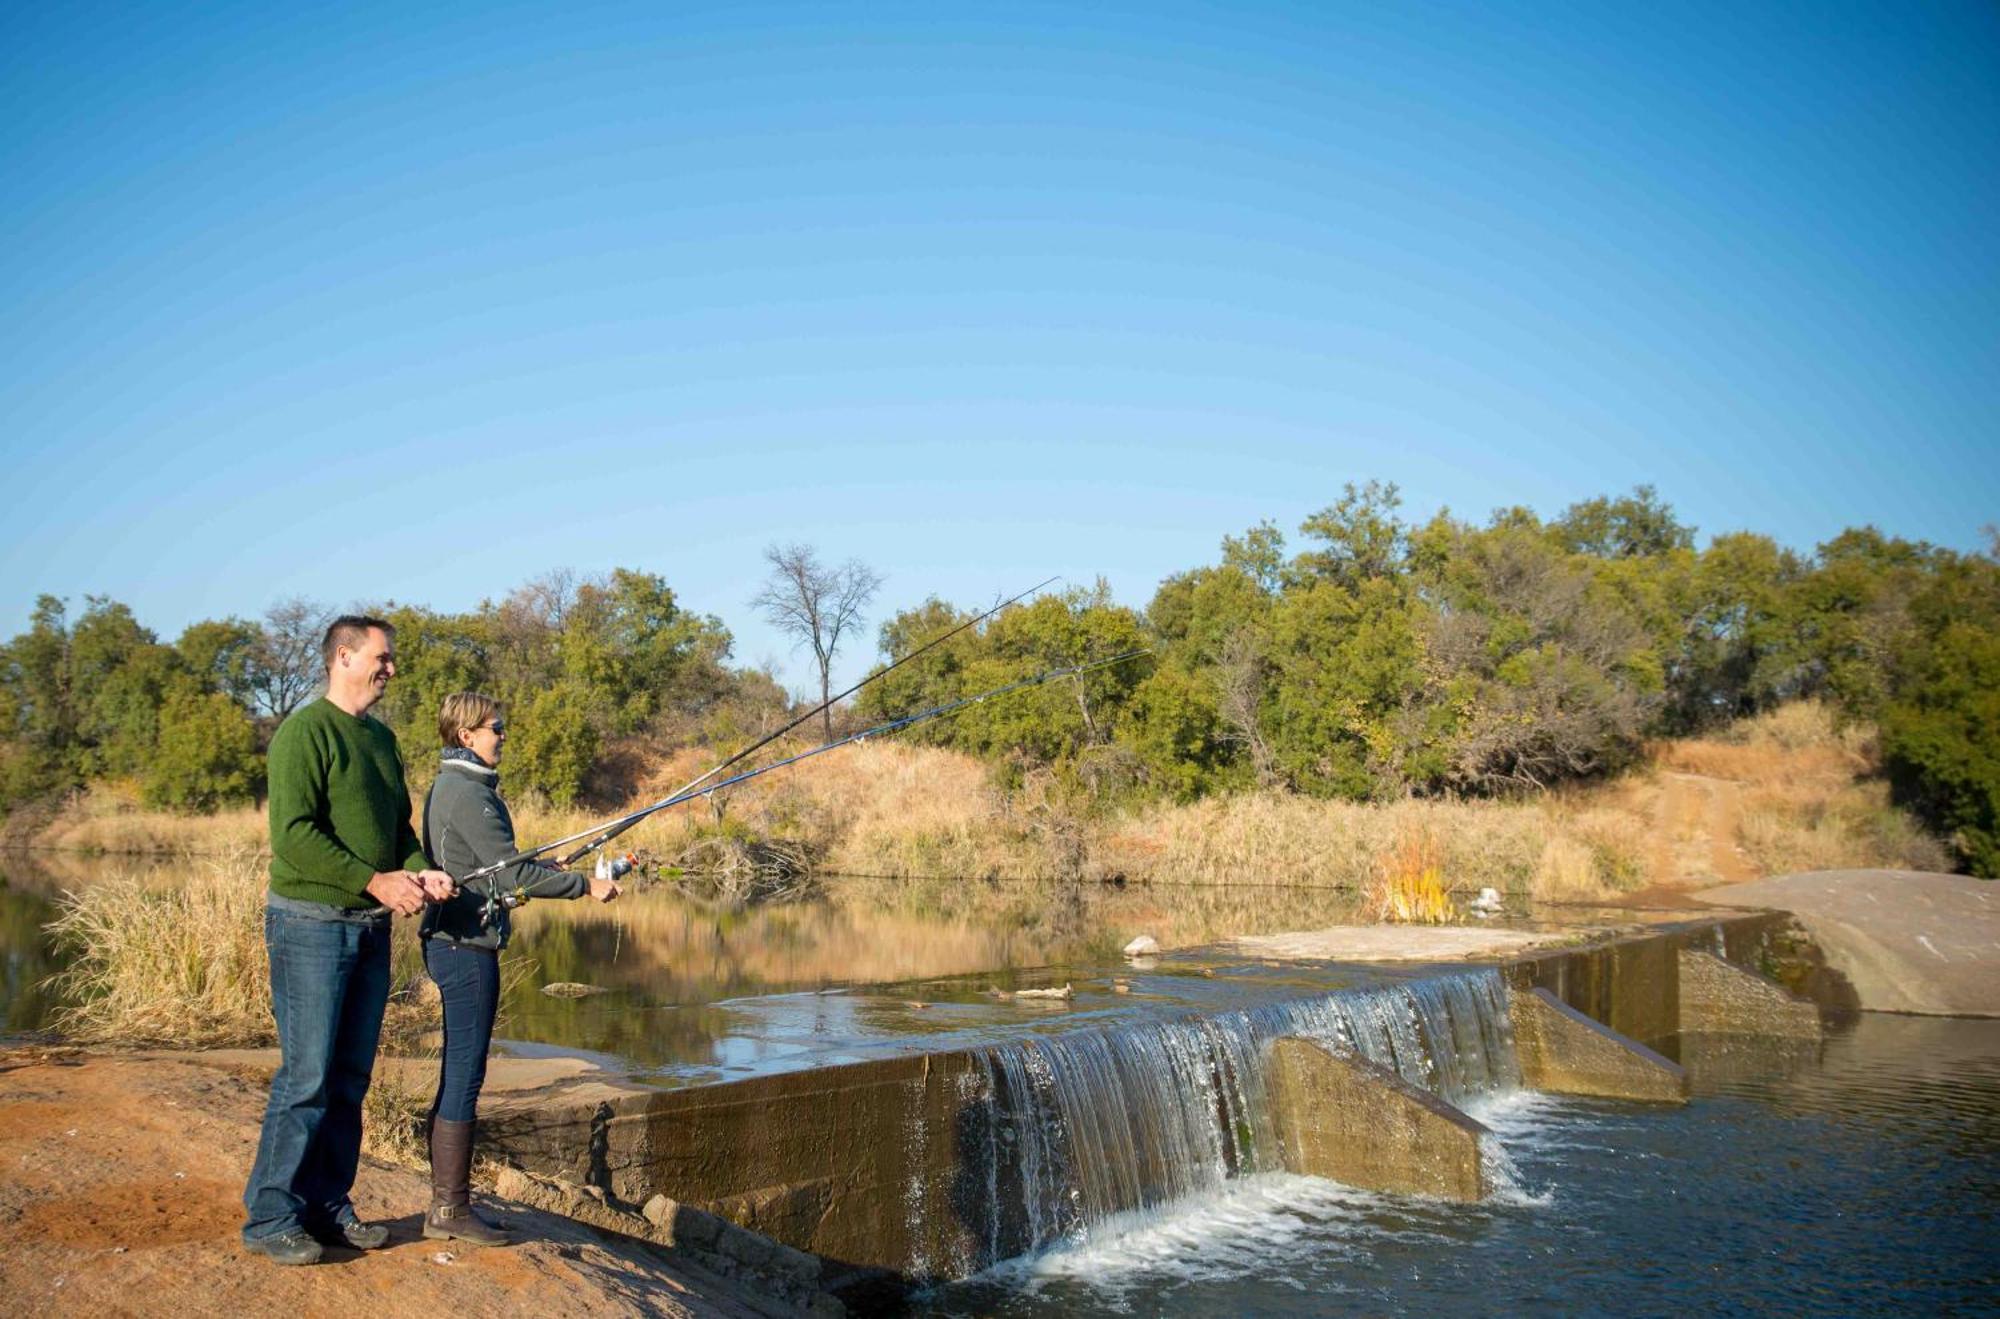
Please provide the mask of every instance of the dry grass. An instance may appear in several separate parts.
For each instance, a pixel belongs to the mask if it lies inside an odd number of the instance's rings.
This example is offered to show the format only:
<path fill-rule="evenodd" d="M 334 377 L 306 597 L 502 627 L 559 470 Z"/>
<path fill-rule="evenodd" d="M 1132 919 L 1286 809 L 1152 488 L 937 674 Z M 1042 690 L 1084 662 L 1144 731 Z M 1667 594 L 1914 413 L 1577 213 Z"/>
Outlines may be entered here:
<path fill-rule="evenodd" d="M 61 913 L 51 928 L 74 952 L 74 961 L 57 980 L 68 1003 L 58 1011 L 56 1026 L 70 1038 L 98 1044 L 164 1043 L 188 1048 L 266 1043 L 272 1032 L 268 965 L 262 930 L 265 889 L 263 870 L 255 855 L 220 858 L 190 870 L 177 885 L 132 872 L 115 874 L 60 898 Z"/>
<path fill-rule="evenodd" d="M 135 789 L 123 783 L 97 784 L 69 800 L 36 838 L 37 846 L 53 850 L 98 855 L 229 857 L 266 848 L 269 822 L 260 807 L 241 807 L 206 816 L 182 816 L 143 808 Z"/>
<path fill-rule="evenodd" d="M 265 1045 L 274 1041 L 268 958 L 262 930 L 268 877 L 262 856 L 245 850 L 184 868 L 121 871 L 62 895 L 52 932 L 73 951 L 73 961 L 57 980 L 66 1005 L 58 1010 L 57 1028 L 69 1037 L 94 1044 L 208 1047 Z M 421 956 L 412 922 L 398 921 L 392 955 L 392 993 L 383 1036 L 391 1047 L 416 1041 L 438 1022 L 435 998 L 422 992 Z"/>
<path fill-rule="evenodd" d="M 1878 777 L 1878 758 L 1872 729 L 1839 723 L 1824 704 L 1806 700 L 1739 723 L 1717 737 L 1674 742 L 1660 749 L 1656 761 L 1666 768 L 1732 781 L 1737 787 L 1738 841 L 1755 870 L 1770 874 L 1841 868 L 1890 868 L 1949 872 L 1953 862 L 1948 848 L 1890 802 L 1887 784 Z"/>

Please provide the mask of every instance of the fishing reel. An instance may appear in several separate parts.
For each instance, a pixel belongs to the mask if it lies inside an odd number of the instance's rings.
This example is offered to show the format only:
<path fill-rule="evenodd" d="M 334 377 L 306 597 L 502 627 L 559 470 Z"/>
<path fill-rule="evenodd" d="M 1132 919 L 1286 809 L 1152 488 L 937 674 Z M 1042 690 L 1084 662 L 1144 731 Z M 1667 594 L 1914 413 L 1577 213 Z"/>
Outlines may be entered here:
<path fill-rule="evenodd" d="M 593 876 L 599 880 L 616 881 L 637 868 L 638 862 L 636 854 L 628 852 L 623 854 L 615 855 L 600 853 L 597 858 Z"/>

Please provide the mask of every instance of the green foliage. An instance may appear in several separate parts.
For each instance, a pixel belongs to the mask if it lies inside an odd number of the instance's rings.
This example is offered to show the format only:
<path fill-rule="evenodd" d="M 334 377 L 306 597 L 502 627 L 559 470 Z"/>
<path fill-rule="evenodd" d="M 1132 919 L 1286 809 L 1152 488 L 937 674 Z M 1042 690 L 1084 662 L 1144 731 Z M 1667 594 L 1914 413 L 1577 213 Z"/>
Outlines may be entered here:
<path fill-rule="evenodd" d="M 1213 683 L 1180 665 L 1160 666 L 1134 689 L 1130 705 L 1130 717 L 1120 734 L 1138 756 L 1149 781 L 1166 796 L 1177 801 L 1189 801 L 1230 778 L 1233 758 L 1229 735 Z"/>
<path fill-rule="evenodd" d="M 864 689 L 858 708 L 870 719 L 894 718 L 1056 670 L 1146 647 L 1149 634 L 1137 613 L 1114 604 L 1101 581 L 1095 587 L 1048 595 L 1002 614 Z M 1150 669 L 1141 660 L 1061 679 L 969 708 L 912 732 L 912 736 L 1022 765 L 1068 763 L 1087 748 L 1113 745 L 1133 694 Z M 893 617 L 880 631 L 885 652 L 899 658 L 963 622 L 969 616 L 935 600 Z"/>
<path fill-rule="evenodd" d="M 1430 679 L 1422 696 L 1430 785 L 1488 791 L 1511 786 L 1539 786 L 1614 769 L 1636 755 L 1641 736 L 1662 699 L 1663 669 L 1632 591 L 1583 556 L 1570 553 L 1528 528 L 1509 526 L 1428 530 L 1435 549 L 1421 581 Z"/>
<path fill-rule="evenodd" d="M 1891 668 L 1881 726 L 1885 761 L 1897 798 L 1952 840 L 1971 872 L 1990 878 L 2000 877 L 2000 563 L 1986 556 L 1939 557 L 1933 578 L 1908 604 L 1915 627 Z"/>
<path fill-rule="evenodd" d="M 517 707 L 511 718 L 507 768 L 510 782 L 517 788 L 539 793 L 561 807 L 574 803 L 600 748 L 600 737 L 591 716 L 590 694 L 566 681 L 536 694 Z"/>
<path fill-rule="evenodd" d="M 1406 544 L 1407 529 L 1397 515 L 1401 502 L 1397 486 L 1371 481 L 1360 487 L 1348 482 L 1341 500 L 1303 520 L 1299 532 L 1321 546 L 1298 556 L 1291 565 L 1292 580 L 1324 578 L 1354 591 L 1367 581 L 1392 576 L 1399 567 Z"/>
<path fill-rule="evenodd" d="M 1692 548 L 1696 529 L 1682 525 L 1651 485 L 1640 485 L 1628 496 L 1613 498 L 1599 497 L 1573 504 L 1548 528 L 1555 542 L 1569 552 L 1603 558 L 1656 557 Z"/>
<path fill-rule="evenodd" d="M 1399 715 L 1420 681 L 1420 644 L 1410 600 L 1398 582 L 1381 576 L 1362 582 L 1358 591 L 1327 578 L 1287 591 L 1273 613 L 1271 633 L 1273 751 L 1278 768 L 1292 788 L 1310 795 L 1364 799 L 1394 790 L 1401 780 Z"/>
<path fill-rule="evenodd" d="M 184 812 L 209 813 L 225 806 L 251 802 L 262 788 L 263 766 L 255 726 L 244 707 L 224 692 L 201 692 L 190 683 L 178 686 L 165 699 L 159 712 L 157 743 L 143 774 L 143 797 L 149 806 Z"/>
<path fill-rule="evenodd" d="M 238 618 L 199 621 L 187 627 L 174 645 L 186 670 L 198 680 L 203 690 L 219 692 L 247 708 L 252 706 L 257 688 L 258 669 L 267 640 L 260 626 Z"/>

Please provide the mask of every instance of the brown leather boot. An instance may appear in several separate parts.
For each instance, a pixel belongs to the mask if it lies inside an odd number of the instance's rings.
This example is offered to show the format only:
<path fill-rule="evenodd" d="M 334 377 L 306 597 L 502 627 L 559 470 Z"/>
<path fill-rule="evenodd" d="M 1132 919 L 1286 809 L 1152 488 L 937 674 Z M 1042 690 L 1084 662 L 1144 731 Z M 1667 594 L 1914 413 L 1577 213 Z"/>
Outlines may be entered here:
<path fill-rule="evenodd" d="M 478 1216 L 470 1205 L 469 1180 L 475 1121 L 452 1122 L 438 1118 L 432 1122 L 430 1145 L 432 1199 L 422 1230 L 426 1238 L 456 1240 L 479 1246 L 502 1246 L 511 1244 L 510 1236 Z"/>

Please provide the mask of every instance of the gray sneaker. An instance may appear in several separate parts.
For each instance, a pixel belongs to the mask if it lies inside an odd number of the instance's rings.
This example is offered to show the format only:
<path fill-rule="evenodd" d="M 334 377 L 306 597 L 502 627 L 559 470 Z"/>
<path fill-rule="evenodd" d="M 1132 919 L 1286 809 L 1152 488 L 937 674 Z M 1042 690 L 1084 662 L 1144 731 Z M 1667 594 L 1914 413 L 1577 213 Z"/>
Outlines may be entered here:
<path fill-rule="evenodd" d="M 244 1247 L 251 1252 L 265 1255 L 276 1263 L 286 1265 L 309 1265 L 319 1262 L 323 1253 L 323 1245 L 302 1229 L 295 1228 L 271 1236 L 244 1240 Z"/>
<path fill-rule="evenodd" d="M 343 1245 L 356 1251 L 366 1251 L 380 1248 L 389 1241 L 389 1228 L 380 1224 L 364 1224 L 356 1218 L 349 1217 L 338 1221 L 329 1229 L 312 1233 L 325 1246 Z"/>

